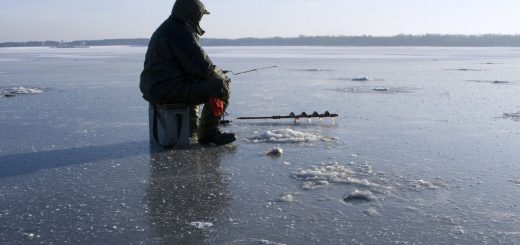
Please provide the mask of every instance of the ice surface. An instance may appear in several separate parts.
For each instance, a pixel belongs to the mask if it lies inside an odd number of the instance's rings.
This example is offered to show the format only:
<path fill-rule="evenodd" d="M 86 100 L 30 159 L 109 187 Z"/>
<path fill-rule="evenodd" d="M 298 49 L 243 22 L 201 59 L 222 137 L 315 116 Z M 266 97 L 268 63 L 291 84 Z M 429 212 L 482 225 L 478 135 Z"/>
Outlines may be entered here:
<path fill-rule="evenodd" d="M 261 142 L 276 143 L 305 143 L 321 141 L 329 142 L 332 141 L 337 140 L 337 138 L 324 136 L 295 130 L 287 128 L 287 129 L 270 130 L 260 135 L 252 137 L 250 140 L 255 143 Z"/>
<path fill-rule="evenodd" d="M 362 212 L 369 216 L 378 216 L 380 215 L 378 211 L 374 208 L 369 208 L 366 210 Z"/>
<path fill-rule="evenodd" d="M 502 85 L 508 84 L 512 83 L 511 82 L 504 80 L 466 80 L 470 82 L 484 83 L 499 84 L 504 84 Z"/>
<path fill-rule="evenodd" d="M 331 72 L 334 70 L 327 69 L 323 69 L 312 68 L 308 69 L 296 69 L 296 71 L 312 72 Z"/>
<path fill-rule="evenodd" d="M 413 91 L 417 89 L 415 89 L 410 87 L 397 87 L 393 86 L 387 87 L 380 87 L 360 86 L 351 86 L 353 87 L 339 88 L 338 88 L 334 90 L 338 92 L 351 93 L 357 94 L 360 93 L 380 93 L 391 94 L 408 93 Z"/>
<path fill-rule="evenodd" d="M 496 117 L 520 118 L 518 92 L 520 68 L 520 48 L 428 48 L 406 47 L 349 48 L 329 47 L 212 47 L 207 50 L 219 67 L 238 71 L 274 65 L 281 68 L 233 77 L 232 100 L 229 109 L 230 117 L 245 115 L 277 115 L 295 111 L 329 111 L 341 114 L 337 124 L 295 124 L 290 120 L 271 120 L 260 122 L 236 121 L 223 130 L 235 132 L 240 139 L 231 147 L 195 147 L 187 149 L 165 149 L 159 154 L 153 153 L 148 140 L 147 104 L 142 98 L 137 85 L 146 47 L 94 47 L 81 50 L 64 50 L 40 48 L 0 49 L 0 58 L 13 60 L 1 63 L 0 85 L 2 89 L 14 87 L 40 88 L 44 94 L 0 101 L 0 243 L 87 244 L 258 244 L 260 239 L 289 244 L 384 244 L 407 243 L 427 244 L 432 241 L 441 244 L 517 244 L 518 240 L 520 190 L 518 183 L 520 130 L 516 122 Z M 344 204 L 343 198 L 356 190 L 370 192 L 377 200 L 359 205 Z M 269 158 L 262 155 L 279 144 L 276 140 L 304 143 L 283 144 L 284 158 Z M 286 128 L 307 134 L 307 138 L 281 134 L 279 138 L 262 134 Z M 330 147 L 318 138 L 331 135 L 343 141 Z M 350 81 L 354 76 L 365 76 L 384 79 L 366 83 Z M 402 88 L 411 93 L 376 92 L 377 88 Z M 445 71 L 446 68 L 486 68 L 479 72 Z M 371 85 L 343 93 L 334 90 L 352 85 Z M 328 72 L 301 72 L 301 68 L 314 68 Z M 495 80 L 511 82 L 503 85 L 491 84 Z M 467 80 L 481 80 L 489 83 L 472 83 Z M 307 174 L 292 178 L 293 173 Z M 251 143 L 256 135 L 258 144 Z M 308 147 L 315 144 L 327 147 Z M 486 62 L 498 63 L 490 67 Z M 302 187 L 315 190 L 301 191 Z"/>

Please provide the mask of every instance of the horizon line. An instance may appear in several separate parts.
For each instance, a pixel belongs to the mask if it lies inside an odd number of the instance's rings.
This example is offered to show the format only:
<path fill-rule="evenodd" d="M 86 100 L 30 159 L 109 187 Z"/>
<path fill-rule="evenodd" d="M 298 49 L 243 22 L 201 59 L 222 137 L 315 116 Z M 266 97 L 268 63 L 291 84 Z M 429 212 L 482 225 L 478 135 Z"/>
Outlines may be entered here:
<path fill-rule="evenodd" d="M 313 38 L 318 37 L 362 37 L 385 38 L 403 36 L 415 36 L 419 37 L 424 36 L 459 36 L 472 37 L 495 36 L 500 36 L 507 37 L 505 36 L 515 37 L 520 36 L 520 33 L 514 34 L 489 33 L 475 34 L 451 34 L 433 33 L 417 34 L 413 34 L 399 33 L 401 34 L 387 35 L 373 35 L 369 34 L 349 35 L 340 34 L 320 35 L 303 35 L 303 34 L 296 36 L 281 36 L 259 37 L 238 37 L 234 38 L 218 37 L 201 37 L 201 39 L 214 39 L 229 40 L 252 39 L 283 39 L 302 38 L 309 37 Z M 0 41 L 0 44 L 11 43 L 43 42 L 69 42 L 92 41 L 115 40 L 125 40 L 150 39 L 150 37 L 124 37 L 119 38 L 111 38 L 89 39 L 63 40 L 36 40 L 14 41 Z"/>

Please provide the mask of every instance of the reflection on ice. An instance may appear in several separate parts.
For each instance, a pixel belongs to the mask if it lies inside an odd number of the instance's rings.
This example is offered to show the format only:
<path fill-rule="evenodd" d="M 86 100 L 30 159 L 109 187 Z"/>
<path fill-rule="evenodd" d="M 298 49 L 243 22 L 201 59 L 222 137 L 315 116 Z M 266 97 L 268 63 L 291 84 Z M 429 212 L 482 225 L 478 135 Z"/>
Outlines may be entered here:
<path fill-rule="evenodd" d="M 223 209 L 227 206 L 230 198 L 227 188 L 228 179 L 223 176 L 220 171 L 220 162 L 221 150 L 227 150 L 227 148 L 199 148 L 201 149 L 177 150 L 151 153 L 151 165 L 152 171 L 146 196 L 148 200 L 149 214 L 153 230 L 162 242 L 176 241 L 180 244 L 197 244 L 206 243 L 211 239 L 211 234 L 225 218 L 221 218 Z"/>

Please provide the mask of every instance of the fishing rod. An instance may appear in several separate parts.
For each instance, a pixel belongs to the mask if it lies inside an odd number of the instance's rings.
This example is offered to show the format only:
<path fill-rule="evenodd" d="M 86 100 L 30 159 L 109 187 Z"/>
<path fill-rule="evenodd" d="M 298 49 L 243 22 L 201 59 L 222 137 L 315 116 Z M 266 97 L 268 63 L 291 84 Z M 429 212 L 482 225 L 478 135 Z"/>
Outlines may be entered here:
<path fill-rule="evenodd" d="M 234 71 L 227 70 L 223 71 L 224 74 L 231 73 L 233 75 L 239 75 L 248 73 L 256 71 L 270 69 L 274 68 L 278 68 L 278 66 L 271 66 L 267 67 L 257 68 L 249 70 L 236 73 L 232 72 Z"/>

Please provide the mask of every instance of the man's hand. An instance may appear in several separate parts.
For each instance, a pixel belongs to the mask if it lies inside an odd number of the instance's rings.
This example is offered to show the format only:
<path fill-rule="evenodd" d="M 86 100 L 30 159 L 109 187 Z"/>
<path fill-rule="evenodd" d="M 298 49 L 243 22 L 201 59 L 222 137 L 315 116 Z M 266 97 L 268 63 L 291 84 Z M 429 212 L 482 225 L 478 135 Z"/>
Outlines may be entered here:
<path fill-rule="evenodd" d="M 213 115 L 216 117 L 221 117 L 224 113 L 224 101 L 219 98 L 215 97 L 211 97 L 208 102 L 212 111 Z"/>
<path fill-rule="evenodd" d="M 215 68 L 212 75 L 211 74 L 211 79 L 217 79 L 227 81 L 232 81 L 226 75 L 227 72 L 220 70 L 222 69 L 216 68 Z"/>

